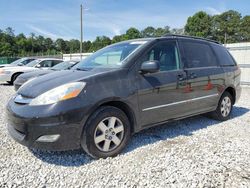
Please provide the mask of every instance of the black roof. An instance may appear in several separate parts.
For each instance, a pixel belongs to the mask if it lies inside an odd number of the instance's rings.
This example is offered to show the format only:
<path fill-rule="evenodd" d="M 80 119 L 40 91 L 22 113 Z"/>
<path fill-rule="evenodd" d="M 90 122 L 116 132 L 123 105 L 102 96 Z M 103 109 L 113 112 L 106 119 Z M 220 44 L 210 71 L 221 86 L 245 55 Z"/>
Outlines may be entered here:
<path fill-rule="evenodd" d="M 166 35 L 162 36 L 165 37 L 181 38 L 194 39 L 202 40 L 215 43 L 218 44 L 222 44 L 217 41 L 205 38 L 192 36 L 184 35 L 169 34 Z"/>

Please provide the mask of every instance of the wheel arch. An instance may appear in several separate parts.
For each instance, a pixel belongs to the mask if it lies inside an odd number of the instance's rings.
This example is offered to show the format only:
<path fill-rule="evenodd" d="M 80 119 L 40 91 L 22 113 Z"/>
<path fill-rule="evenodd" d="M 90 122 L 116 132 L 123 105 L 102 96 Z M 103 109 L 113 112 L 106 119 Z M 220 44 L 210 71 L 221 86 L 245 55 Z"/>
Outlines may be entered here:
<path fill-rule="evenodd" d="M 131 132 L 132 134 L 136 132 L 136 130 L 137 122 L 135 113 L 132 109 L 132 107 L 125 102 L 120 100 L 117 98 L 113 99 L 106 99 L 96 105 L 90 110 L 88 114 L 89 114 L 87 119 L 86 122 L 87 122 L 91 115 L 99 108 L 103 106 L 112 106 L 117 108 L 123 111 L 127 116 L 131 126 Z"/>
<path fill-rule="evenodd" d="M 223 92 L 223 93 L 226 92 L 230 93 L 233 98 L 233 106 L 235 104 L 236 98 L 236 91 L 234 87 L 233 86 L 229 86 L 226 88 L 225 89 Z"/>
<path fill-rule="evenodd" d="M 13 82 L 15 81 L 13 80 L 14 78 L 14 76 L 19 75 L 25 73 L 23 72 L 15 72 L 13 75 L 12 73 L 11 80 Z"/>

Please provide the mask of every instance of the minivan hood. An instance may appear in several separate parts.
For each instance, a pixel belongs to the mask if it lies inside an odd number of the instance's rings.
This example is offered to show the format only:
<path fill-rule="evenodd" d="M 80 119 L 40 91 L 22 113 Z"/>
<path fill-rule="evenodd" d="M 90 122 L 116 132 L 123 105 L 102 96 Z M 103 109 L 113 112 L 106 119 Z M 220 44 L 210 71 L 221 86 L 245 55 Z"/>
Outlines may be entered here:
<path fill-rule="evenodd" d="M 80 81 L 83 81 L 88 78 L 93 76 L 114 70 L 115 69 L 113 69 L 96 68 L 88 71 L 65 70 L 53 72 L 39 77 L 34 79 L 32 79 L 23 85 L 16 93 L 20 94 L 25 97 L 34 98 L 45 92 L 62 85 L 68 83 Z"/>

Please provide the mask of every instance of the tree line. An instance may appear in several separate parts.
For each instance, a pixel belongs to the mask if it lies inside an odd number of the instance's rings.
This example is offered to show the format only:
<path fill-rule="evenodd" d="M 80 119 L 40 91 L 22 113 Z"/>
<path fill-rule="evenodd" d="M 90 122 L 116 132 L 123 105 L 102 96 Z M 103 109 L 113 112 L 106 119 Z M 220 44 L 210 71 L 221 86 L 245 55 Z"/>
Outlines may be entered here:
<path fill-rule="evenodd" d="M 151 26 L 147 27 L 141 31 L 132 27 L 127 30 L 124 34 L 115 36 L 112 39 L 106 36 L 97 36 L 94 41 L 83 41 L 83 52 L 93 52 L 106 46 L 114 43 L 130 39 L 150 37 L 159 37 L 168 34 L 183 34 L 213 39 L 222 43 L 241 42 L 250 41 L 250 16 L 242 17 L 240 13 L 236 11 L 231 10 L 218 15 L 210 15 L 203 11 L 198 12 L 192 16 L 188 18 L 187 22 L 184 28 L 178 29 L 172 29 L 168 26 L 156 28 Z M 0 30 L 0 56 L 23 56 L 46 55 L 52 55 L 64 53 L 79 53 L 80 41 L 76 39 L 66 40 L 60 38 L 56 40 L 31 33 L 30 36 L 26 36 L 22 33 L 15 36 L 14 30 L 9 27 L 4 30 Z"/>
<path fill-rule="evenodd" d="M 187 22 L 185 26 L 185 33 L 189 35 L 203 37 L 212 39 L 218 41 L 222 43 L 248 42 L 250 41 L 250 17 L 249 15 L 242 17 L 240 13 L 236 11 L 230 10 L 218 15 L 216 15 L 212 16 L 203 11 L 198 12 L 192 16 L 188 18 Z"/>

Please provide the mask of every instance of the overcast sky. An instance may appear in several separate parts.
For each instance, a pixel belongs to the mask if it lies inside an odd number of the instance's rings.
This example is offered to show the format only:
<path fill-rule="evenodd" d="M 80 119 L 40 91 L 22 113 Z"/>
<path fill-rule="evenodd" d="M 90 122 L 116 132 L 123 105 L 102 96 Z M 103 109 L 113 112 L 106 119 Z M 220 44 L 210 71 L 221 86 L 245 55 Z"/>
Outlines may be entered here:
<path fill-rule="evenodd" d="M 184 1 L 176 0 L 0 0 L 0 29 L 4 29 L 9 26 L 13 28 L 16 34 L 21 33 L 28 35 L 32 32 L 38 35 L 42 35 L 46 37 L 70 39 L 75 38 L 79 39 L 80 33 L 80 6 L 81 2 L 85 6 L 84 15 L 84 40 L 94 40 L 96 36 L 105 35 L 111 37 L 125 32 L 130 27 L 135 27 L 139 29 L 143 29 L 147 26 L 162 27 L 167 25 L 173 28 L 180 28 L 184 26 L 188 17 L 198 11 L 203 10 L 211 14 L 218 14 L 227 10 L 232 9 L 239 11 L 243 15 L 250 15 L 250 4 L 249 0 L 188 0 Z"/>

